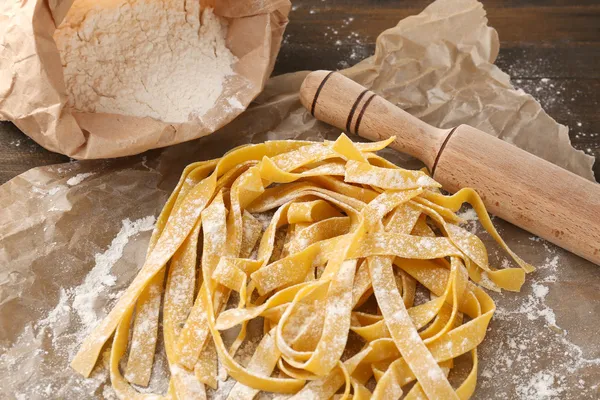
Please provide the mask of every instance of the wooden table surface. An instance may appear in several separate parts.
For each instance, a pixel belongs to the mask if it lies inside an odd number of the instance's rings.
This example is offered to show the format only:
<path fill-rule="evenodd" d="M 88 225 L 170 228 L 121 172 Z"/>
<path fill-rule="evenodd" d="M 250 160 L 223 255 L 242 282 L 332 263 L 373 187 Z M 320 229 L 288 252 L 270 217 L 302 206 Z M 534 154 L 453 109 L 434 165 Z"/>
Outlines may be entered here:
<path fill-rule="evenodd" d="M 496 64 L 511 76 L 516 85 L 537 98 L 550 115 L 570 128 L 570 137 L 574 147 L 600 158 L 600 0 L 483 0 L 491 26 L 498 30 L 502 47 Z M 275 74 L 304 70 L 345 68 L 372 54 L 376 38 L 381 31 L 395 25 L 400 19 L 419 12 L 429 4 L 430 0 L 295 0 L 283 46 L 275 68 Z M 0 122 L 0 184 L 33 167 L 67 161 L 67 157 L 45 150 L 23 134 L 10 123 Z M 596 176 L 600 178 L 600 161 L 594 167 Z"/>

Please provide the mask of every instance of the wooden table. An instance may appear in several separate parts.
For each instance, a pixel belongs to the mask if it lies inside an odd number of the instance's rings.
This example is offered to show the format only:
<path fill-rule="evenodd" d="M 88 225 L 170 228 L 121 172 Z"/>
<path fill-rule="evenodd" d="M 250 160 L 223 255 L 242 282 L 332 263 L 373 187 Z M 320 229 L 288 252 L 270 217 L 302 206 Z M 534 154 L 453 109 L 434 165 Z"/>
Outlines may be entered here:
<path fill-rule="evenodd" d="M 548 113 L 558 121 L 570 127 L 570 138 L 575 147 L 600 158 L 600 2 L 596 0 L 483 0 L 491 26 L 498 30 L 502 47 L 496 64 L 511 75 L 516 85 L 537 98 Z M 295 0 L 284 42 L 275 70 L 275 74 L 304 70 L 345 68 L 372 54 L 376 37 L 383 30 L 393 26 L 402 18 L 420 12 L 430 1 L 424 0 Z M 33 167 L 68 161 L 67 157 L 45 150 L 23 134 L 10 123 L 0 123 L 0 184 Z M 600 178 L 600 161 L 593 168 Z"/>

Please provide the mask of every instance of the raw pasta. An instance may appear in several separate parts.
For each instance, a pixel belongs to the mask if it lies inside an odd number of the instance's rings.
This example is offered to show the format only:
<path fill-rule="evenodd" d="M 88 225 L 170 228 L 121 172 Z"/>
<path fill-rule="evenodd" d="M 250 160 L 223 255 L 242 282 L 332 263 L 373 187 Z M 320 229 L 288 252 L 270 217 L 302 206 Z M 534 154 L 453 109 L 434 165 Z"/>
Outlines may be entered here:
<path fill-rule="evenodd" d="M 334 142 L 275 141 L 239 147 L 217 160 L 194 163 L 187 167 L 159 217 L 144 266 L 105 319 L 82 344 L 71 366 L 86 377 L 91 373 L 102 349 L 112 336 L 110 355 L 110 378 L 118 397 L 125 399 L 206 399 L 206 387 L 218 387 L 218 360 L 236 382 L 228 399 L 251 399 L 260 391 L 293 394 L 296 399 L 352 399 L 468 399 L 475 391 L 477 372 L 477 347 L 482 341 L 496 305 L 480 286 L 493 290 L 519 290 L 526 274 L 534 269 L 509 250 L 496 232 L 478 195 L 469 188 L 450 196 L 442 195 L 439 184 L 424 171 L 403 170 L 374 154 L 392 142 L 354 143 L 344 135 Z M 460 227 L 461 219 L 455 214 L 466 201 L 472 205 L 486 230 L 508 251 L 520 268 L 493 269 L 489 264 L 485 247 L 477 236 Z M 162 333 L 171 376 L 167 394 L 140 393 L 131 384 L 148 385 L 159 332 L 160 315 L 162 319 Z M 234 355 L 246 339 L 249 322 L 262 319 L 262 337 L 247 366 L 237 361 Z M 466 379 L 455 388 L 447 380 L 456 357 L 469 353 L 473 365 Z M 418 286 L 430 291 L 430 299 L 418 305 L 414 298 Z M 226 345 L 222 332 L 240 327 L 236 340 Z M 351 349 L 349 336 L 360 337 L 361 348 Z M 124 376 L 119 365 L 126 356 Z"/>

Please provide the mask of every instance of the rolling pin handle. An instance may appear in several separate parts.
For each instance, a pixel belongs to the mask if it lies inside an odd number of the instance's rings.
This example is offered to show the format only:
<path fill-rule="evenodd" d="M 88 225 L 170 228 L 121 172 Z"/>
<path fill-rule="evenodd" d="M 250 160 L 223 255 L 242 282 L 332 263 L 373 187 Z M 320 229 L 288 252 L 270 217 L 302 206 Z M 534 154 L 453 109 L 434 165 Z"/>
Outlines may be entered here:
<path fill-rule="evenodd" d="M 302 103 L 313 116 L 350 134 L 356 134 L 374 141 L 386 139 L 397 134 L 396 140 L 390 145 L 394 149 L 411 155 L 421 160 L 431 169 L 450 130 L 438 129 L 423 122 L 395 106 L 369 90 L 336 72 L 324 71 L 316 71 L 309 74 L 305 79 L 300 89 L 300 98 Z"/>

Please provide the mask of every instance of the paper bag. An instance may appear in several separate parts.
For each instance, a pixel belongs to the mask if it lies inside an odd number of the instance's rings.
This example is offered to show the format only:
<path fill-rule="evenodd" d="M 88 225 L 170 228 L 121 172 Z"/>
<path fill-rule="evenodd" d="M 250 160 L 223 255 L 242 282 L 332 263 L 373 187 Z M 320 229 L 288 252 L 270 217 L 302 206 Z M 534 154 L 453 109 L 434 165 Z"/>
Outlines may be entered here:
<path fill-rule="evenodd" d="M 280 46 L 290 7 L 290 0 L 228 0 L 215 2 L 215 14 L 228 19 L 227 47 L 238 59 L 232 67 L 236 75 L 225 82 L 223 91 L 213 107 L 202 117 L 186 123 L 168 123 L 153 119 L 115 114 L 77 112 L 67 107 L 67 95 L 59 52 L 52 36 L 73 3 L 72 0 L 35 0 L 29 1 L 5 0 L 0 3 L 0 120 L 10 120 L 25 133 L 45 148 L 78 159 L 95 159 L 130 155 L 195 139 L 212 133 L 238 116 L 262 90 L 272 71 Z M 236 107 L 232 107 L 228 102 L 234 95 L 237 99 Z"/>

